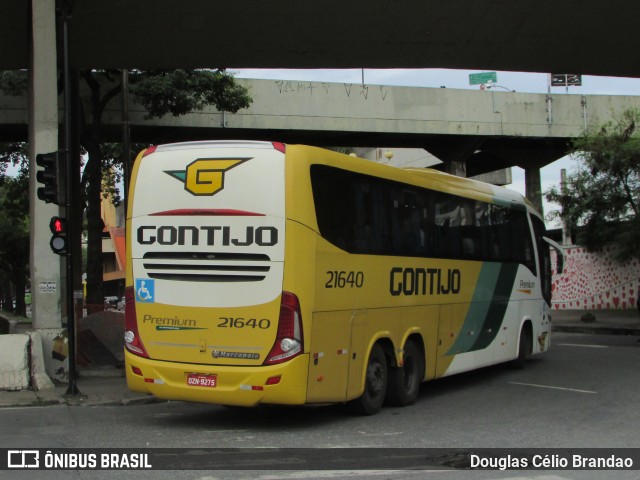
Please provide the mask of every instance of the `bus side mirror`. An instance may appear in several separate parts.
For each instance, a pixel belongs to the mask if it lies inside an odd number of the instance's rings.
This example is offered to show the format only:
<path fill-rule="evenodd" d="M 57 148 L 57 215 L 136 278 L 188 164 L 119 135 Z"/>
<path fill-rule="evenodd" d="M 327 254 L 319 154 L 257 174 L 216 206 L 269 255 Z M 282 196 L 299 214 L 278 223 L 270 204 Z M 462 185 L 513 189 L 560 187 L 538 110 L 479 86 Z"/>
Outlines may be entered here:
<path fill-rule="evenodd" d="M 562 274 L 564 269 L 564 253 L 561 246 L 556 242 L 546 237 L 541 238 L 547 243 L 555 250 L 557 255 L 556 268 L 558 274 Z"/>

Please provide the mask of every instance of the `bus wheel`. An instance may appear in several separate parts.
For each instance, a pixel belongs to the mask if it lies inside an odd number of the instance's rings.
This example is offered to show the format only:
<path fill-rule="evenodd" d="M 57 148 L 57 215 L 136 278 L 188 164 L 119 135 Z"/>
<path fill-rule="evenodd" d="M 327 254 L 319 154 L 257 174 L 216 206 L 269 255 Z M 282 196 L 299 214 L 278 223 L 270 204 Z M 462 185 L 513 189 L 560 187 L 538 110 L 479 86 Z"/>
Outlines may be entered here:
<path fill-rule="evenodd" d="M 531 355 L 532 351 L 532 333 L 531 328 L 529 324 L 525 324 L 522 329 L 520 336 L 519 342 L 518 357 L 511 363 L 514 368 L 520 369 L 524 368 L 525 363 L 527 358 Z"/>
<path fill-rule="evenodd" d="M 396 406 L 405 406 L 413 404 L 417 400 L 419 393 L 420 385 L 424 376 L 424 361 L 422 353 L 416 342 L 409 341 L 405 344 L 403 358 L 403 366 L 396 368 L 390 368 L 389 373 L 389 382 L 387 396 L 387 403 Z"/>
<path fill-rule="evenodd" d="M 365 387 L 363 395 L 351 403 L 356 412 L 367 415 L 372 415 L 378 412 L 382 407 L 387 390 L 388 376 L 387 360 L 383 349 L 379 344 L 375 344 L 372 349 L 369 357 L 366 372 Z"/>

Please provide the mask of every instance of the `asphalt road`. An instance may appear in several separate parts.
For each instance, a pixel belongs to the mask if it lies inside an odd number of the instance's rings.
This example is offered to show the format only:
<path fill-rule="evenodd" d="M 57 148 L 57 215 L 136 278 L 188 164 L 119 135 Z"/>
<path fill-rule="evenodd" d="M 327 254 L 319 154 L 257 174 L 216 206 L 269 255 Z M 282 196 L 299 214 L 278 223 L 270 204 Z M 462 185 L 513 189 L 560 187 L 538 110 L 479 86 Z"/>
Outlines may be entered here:
<path fill-rule="evenodd" d="M 371 455 L 385 463 L 388 448 L 449 448 L 461 452 L 482 448 L 640 448 L 640 344 L 635 337 L 569 334 L 554 334 L 551 352 L 531 359 L 522 371 L 498 366 L 424 384 L 418 402 L 409 408 L 386 408 L 374 417 L 355 416 L 342 406 L 295 408 L 268 407 L 253 409 L 230 409 L 224 407 L 176 402 L 121 407 L 69 407 L 13 408 L 0 410 L 0 447 L 7 448 L 189 448 L 331 448 L 342 447 L 371 449 Z M 0 478 L 87 478 L 144 478 L 225 479 L 371 478 L 380 479 L 410 478 L 554 480 L 616 478 L 639 478 L 640 472 L 574 471 L 563 470 L 477 471 L 461 470 L 456 463 L 442 458 L 432 458 L 418 471 L 391 471 L 381 468 L 364 472 L 360 455 L 366 455 L 367 450 L 353 450 L 358 453 L 338 470 L 301 471 L 272 469 L 263 457 L 254 471 L 201 470 L 129 472 L 62 471 L 0 472 Z M 297 452 L 292 450 L 290 455 L 280 452 L 270 458 L 277 464 L 295 465 Z M 337 456 L 333 455 L 326 461 L 335 463 Z"/>

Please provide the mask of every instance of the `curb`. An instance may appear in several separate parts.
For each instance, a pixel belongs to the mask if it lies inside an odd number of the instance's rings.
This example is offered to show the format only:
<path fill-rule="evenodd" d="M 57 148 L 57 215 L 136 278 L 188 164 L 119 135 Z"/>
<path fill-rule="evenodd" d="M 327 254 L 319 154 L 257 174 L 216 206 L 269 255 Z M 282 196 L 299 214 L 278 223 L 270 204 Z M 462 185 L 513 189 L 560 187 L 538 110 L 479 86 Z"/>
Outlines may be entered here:
<path fill-rule="evenodd" d="M 607 335 L 617 335 L 636 336 L 640 336 L 640 329 L 634 328 L 606 327 L 607 326 L 565 325 L 552 325 L 552 332 L 571 333 L 596 334 Z"/>
<path fill-rule="evenodd" d="M 110 399 L 101 400 L 99 399 L 92 399 L 87 396 L 80 395 L 78 398 L 70 397 L 61 399 L 59 403 L 60 404 L 72 407 L 97 406 L 130 406 L 151 404 L 160 403 L 165 403 L 166 400 L 159 399 L 152 396 L 148 397 L 134 398 Z"/>
<path fill-rule="evenodd" d="M 88 395 L 80 395 L 76 397 L 68 397 L 63 395 L 55 397 L 53 396 L 39 396 L 35 392 L 30 400 L 23 399 L 20 401 L 10 404 L 0 405 L 0 411 L 4 408 L 21 408 L 57 406 L 80 407 L 107 406 L 130 406 L 163 403 L 168 401 L 151 396 L 135 398 L 108 398 L 102 399 Z"/>

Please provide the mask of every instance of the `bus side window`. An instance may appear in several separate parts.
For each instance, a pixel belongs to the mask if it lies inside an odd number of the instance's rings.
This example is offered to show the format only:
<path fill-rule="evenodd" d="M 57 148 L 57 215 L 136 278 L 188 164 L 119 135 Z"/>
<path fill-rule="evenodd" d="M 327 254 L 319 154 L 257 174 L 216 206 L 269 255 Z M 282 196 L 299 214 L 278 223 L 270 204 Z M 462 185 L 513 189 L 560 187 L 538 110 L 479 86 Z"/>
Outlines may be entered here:
<path fill-rule="evenodd" d="M 410 256 L 420 256 L 426 254 L 426 235 L 423 229 L 423 221 L 422 217 L 424 210 L 421 206 L 420 196 L 418 191 L 413 189 L 406 188 L 401 190 L 397 189 L 393 190 L 393 208 L 394 212 L 393 217 L 395 234 L 394 237 L 394 254 Z"/>
<path fill-rule="evenodd" d="M 371 244 L 374 243 L 372 209 L 372 202 L 370 185 L 360 182 L 355 183 L 357 184 L 353 184 L 353 200 L 355 208 L 354 223 L 354 239 L 353 246 L 355 251 L 365 252 L 371 250 Z"/>
<path fill-rule="evenodd" d="M 344 250 L 350 251 L 353 243 L 354 221 L 356 207 L 354 203 L 353 186 L 346 175 L 340 175 L 330 169 L 312 167 L 311 174 L 316 216 L 321 235 L 333 244 Z"/>
<path fill-rule="evenodd" d="M 526 215 L 522 215 L 520 231 L 521 238 L 523 243 L 524 259 L 523 263 L 530 268 L 530 269 L 535 275 L 537 270 L 535 261 L 535 257 L 533 243 L 531 238 L 531 234 L 527 220 Z"/>
<path fill-rule="evenodd" d="M 460 251 L 459 222 L 459 205 L 448 195 L 438 193 L 434 195 L 435 211 L 435 222 L 436 240 L 435 255 L 444 258 L 456 258 Z"/>
<path fill-rule="evenodd" d="M 494 239 L 494 234 L 490 219 L 490 209 L 492 205 L 485 202 L 477 201 L 475 206 L 476 208 L 476 222 L 479 240 L 479 258 L 485 261 L 495 261 L 498 257 L 498 252 L 497 245 Z"/>
<path fill-rule="evenodd" d="M 460 231 L 461 229 L 461 237 L 462 257 L 468 259 L 478 259 L 480 255 L 479 246 L 478 230 L 476 224 L 476 212 L 475 201 L 464 199 L 461 202 L 461 213 L 462 215 Z"/>

